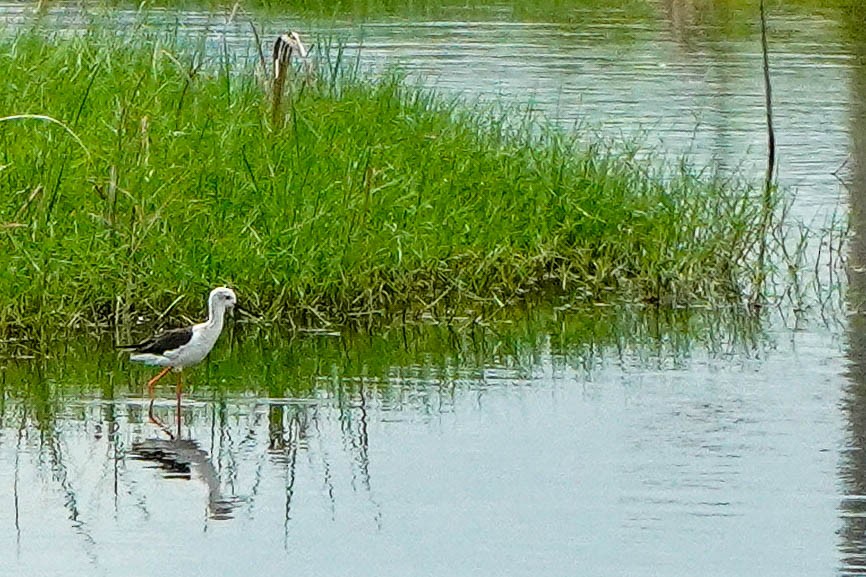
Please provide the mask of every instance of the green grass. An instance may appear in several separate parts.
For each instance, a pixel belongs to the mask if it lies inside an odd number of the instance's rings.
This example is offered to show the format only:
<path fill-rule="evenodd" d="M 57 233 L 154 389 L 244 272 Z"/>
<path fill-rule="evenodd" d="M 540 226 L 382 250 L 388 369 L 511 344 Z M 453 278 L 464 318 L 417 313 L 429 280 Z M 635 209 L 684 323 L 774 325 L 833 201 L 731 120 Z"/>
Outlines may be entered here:
<path fill-rule="evenodd" d="M 320 62 L 315 82 L 296 85 L 288 99 L 285 122 L 273 127 L 267 92 L 252 66 L 204 53 L 193 44 L 142 29 L 128 36 L 92 32 L 72 38 L 37 30 L 0 42 L 0 117 L 24 114 L 48 115 L 64 126 L 31 118 L 0 121 L 0 329 L 7 337 L 85 325 L 127 323 L 138 314 L 150 319 L 200 315 L 208 288 L 223 283 L 236 287 L 243 305 L 266 319 L 289 324 L 313 324 L 366 316 L 439 312 L 473 302 L 506 303 L 551 286 L 582 302 L 618 299 L 669 304 L 691 304 L 741 299 L 753 274 L 755 246 L 762 238 L 760 208 L 751 190 L 683 166 L 657 167 L 615 147 L 589 142 L 516 111 L 467 106 L 406 84 L 398 75 L 369 78 L 332 60 Z"/>
<path fill-rule="evenodd" d="M 652 17 L 657 11 L 651 0 L 510 0 L 278 0 L 150 0 L 146 5 L 174 9 L 178 8 L 195 10 L 246 11 L 260 15 L 269 14 L 283 18 L 287 16 L 321 20 L 336 19 L 358 22 L 384 18 L 408 18 L 413 20 L 467 18 L 530 22 L 549 22 L 577 24 L 589 18 L 613 18 L 617 21 L 635 21 Z M 140 6 L 122 0 L 110 0 L 110 4 L 136 8 Z M 49 9 L 53 2 L 49 0 L 43 5 Z"/>
<path fill-rule="evenodd" d="M 730 32 L 754 27 L 758 5 L 752 0 L 689 0 L 674 10 L 669 5 L 650 0 L 358 0 L 151 0 L 143 4 L 126 2 L 122 0 L 109 0 L 110 5 L 137 8 L 141 5 L 198 10 L 204 9 L 225 11 L 244 10 L 259 14 L 287 15 L 318 19 L 350 19 L 354 22 L 393 17 L 412 19 L 471 18 L 490 20 L 555 23 L 580 25 L 588 20 L 602 20 L 609 23 L 654 21 L 675 11 L 687 24 L 726 28 Z M 821 14 L 831 18 L 863 22 L 863 13 L 861 0 L 765 0 L 770 14 Z M 42 7 L 48 10 L 54 4 L 51 0 L 43 0 Z"/>

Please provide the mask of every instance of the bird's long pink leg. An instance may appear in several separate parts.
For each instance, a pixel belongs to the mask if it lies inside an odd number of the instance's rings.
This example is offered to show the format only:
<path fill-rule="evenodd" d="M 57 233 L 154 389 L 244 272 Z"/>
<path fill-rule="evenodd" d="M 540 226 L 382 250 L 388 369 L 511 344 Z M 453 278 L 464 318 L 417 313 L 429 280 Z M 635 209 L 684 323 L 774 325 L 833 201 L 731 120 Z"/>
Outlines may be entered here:
<path fill-rule="evenodd" d="M 171 430 L 161 421 L 154 415 L 153 410 L 153 398 L 150 402 L 148 415 L 150 421 L 161 429 L 171 438 L 174 439 L 175 437 Z"/>
<path fill-rule="evenodd" d="M 153 399 L 154 395 L 154 388 L 156 383 L 168 373 L 171 369 L 171 367 L 166 367 L 162 370 L 158 374 L 148 381 L 147 385 L 150 398 Z"/>
<path fill-rule="evenodd" d="M 171 370 L 171 367 L 165 367 L 161 372 L 148 381 L 147 385 L 150 399 L 148 415 L 151 422 L 152 422 L 164 430 L 167 430 L 164 424 L 156 418 L 153 412 L 154 398 L 154 388 L 155 384 Z"/>
<path fill-rule="evenodd" d="M 177 437 L 179 440 L 181 433 L 181 409 L 182 387 L 182 375 L 179 371 L 177 374 L 176 396 L 177 404 L 176 412 L 177 428 Z"/>

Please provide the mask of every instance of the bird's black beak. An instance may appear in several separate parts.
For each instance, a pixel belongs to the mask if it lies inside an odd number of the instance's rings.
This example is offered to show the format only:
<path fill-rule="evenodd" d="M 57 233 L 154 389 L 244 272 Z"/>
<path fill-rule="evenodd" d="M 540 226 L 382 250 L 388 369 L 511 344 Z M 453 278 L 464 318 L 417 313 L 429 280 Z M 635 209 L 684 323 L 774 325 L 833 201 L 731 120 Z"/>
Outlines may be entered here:
<path fill-rule="evenodd" d="M 249 318 L 258 319 L 258 316 L 247 310 L 239 305 L 236 304 L 233 308 L 233 312 L 237 311 L 237 315 Z"/>

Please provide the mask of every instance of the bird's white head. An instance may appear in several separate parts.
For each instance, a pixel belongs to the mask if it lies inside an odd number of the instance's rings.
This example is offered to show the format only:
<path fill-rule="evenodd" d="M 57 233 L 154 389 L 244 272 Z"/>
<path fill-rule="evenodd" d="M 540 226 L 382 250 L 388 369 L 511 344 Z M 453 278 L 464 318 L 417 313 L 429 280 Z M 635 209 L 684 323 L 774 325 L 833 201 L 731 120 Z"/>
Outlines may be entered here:
<path fill-rule="evenodd" d="M 225 287 L 217 287 L 211 291 L 209 298 L 209 303 L 211 308 L 230 308 L 234 307 L 237 301 L 236 295 L 232 289 Z"/>

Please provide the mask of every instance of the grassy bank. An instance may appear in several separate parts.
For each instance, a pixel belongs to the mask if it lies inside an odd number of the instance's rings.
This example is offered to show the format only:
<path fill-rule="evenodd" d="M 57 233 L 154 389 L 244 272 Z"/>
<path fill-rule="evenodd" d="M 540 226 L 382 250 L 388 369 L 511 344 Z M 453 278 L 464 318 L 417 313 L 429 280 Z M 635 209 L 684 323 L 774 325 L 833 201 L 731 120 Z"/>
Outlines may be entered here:
<path fill-rule="evenodd" d="M 332 19 L 358 21 L 395 17 L 412 19 L 471 18 L 532 22 L 578 23 L 589 18 L 600 17 L 615 18 L 619 20 L 634 20 L 650 17 L 656 13 L 656 7 L 651 0 L 618 0 L 612 4 L 603 0 L 479 0 L 468 2 L 464 0 L 218 0 L 148 0 L 146 6 L 174 9 L 212 10 L 218 12 L 247 11 L 260 15 L 267 14 L 280 18 L 301 16 L 305 19 Z M 110 0 L 109 5 L 137 8 L 142 4 L 118 0 Z M 43 6 L 50 9 L 52 2 L 48 0 L 43 2 Z"/>
<path fill-rule="evenodd" d="M 721 25 L 729 31 L 754 29 L 757 6 L 752 0 L 693 0 L 681 1 L 672 8 L 670 4 L 651 0 L 477 0 L 470 2 L 464 0 L 173 0 L 150 0 L 143 5 L 172 9 L 176 8 L 233 12 L 239 9 L 259 14 L 268 13 L 282 17 L 289 15 L 315 19 L 330 18 L 358 20 L 396 17 L 413 19 L 468 18 L 581 25 L 588 20 L 621 21 L 637 22 L 649 19 L 653 20 L 674 10 L 693 25 L 712 25 L 704 32 L 717 32 L 712 29 Z M 861 22 L 863 18 L 862 3 L 858 0 L 767 0 L 767 7 L 771 13 L 802 14 L 820 13 L 831 18 L 839 17 Z M 110 0 L 113 6 L 138 8 L 142 3 L 132 3 L 121 0 Z M 50 9 L 55 2 L 43 0 L 42 9 Z"/>
<path fill-rule="evenodd" d="M 505 303 L 530 291 L 555 286 L 579 300 L 624 299 L 683 304 L 740 298 L 753 266 L 754 245 L 760 238 L 760 212 L 747 191 L 687 170 L 663 171 L 544 125 L 459 105 L 407 85 L 394 76 L 376 80 L 338 70 L 334 61 L 321 63 L 316 81 L 292 89 L 284 122 L 272 124 L 267 94 L 253 68 L 223 56 L 206 56 L 193 45 L 139 31 L 125 38 L 94 32 L 74 39 L 37 32 L 0 42 L 0 116 L 28 114 L 48 115 L 64 125 L 32 118 L 0 122 L 0 328 L 6 333 L 125 322 L 138 315 L 150 318 L 200 314 L 208 287 L 224 283 L 235 287 L 246 307 L 267 319 L 302 324 L 366 315 L 416 313 L 471 301 Z"/>

